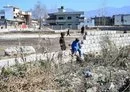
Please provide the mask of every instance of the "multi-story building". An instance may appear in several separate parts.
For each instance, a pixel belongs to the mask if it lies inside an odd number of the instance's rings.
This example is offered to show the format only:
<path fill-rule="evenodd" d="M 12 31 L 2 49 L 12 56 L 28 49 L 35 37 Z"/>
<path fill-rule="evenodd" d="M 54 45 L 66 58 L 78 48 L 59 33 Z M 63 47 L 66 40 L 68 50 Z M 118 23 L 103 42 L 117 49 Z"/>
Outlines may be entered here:
<path fill-rule="evenodd" d="M 10 5 L 2 7 L 4 8 L 4 9 L 0 11 L 0 21 L 1 21 L 0 25 L 2 25 L 4 23 L 5 26 L 6 24 L 6 27 L 15 26 L 16 27 L 21 26 L 24 22 L 25 25 L 29 25 L 31 20 L 31 13 L 30 12 L 26 12 L 22 11 L 18 8 L 13 6 L 8 6 Z M 2 22 L 3 21 L 5 22 Z"/>
<path fill-rule="evenodd" d="M 62 5 L 61 8 L 58 9 L 58 12 L 52 13 L 47 14 L 49 15 L 49 17 L 46 21 L 49 25 L 51 28 L 56 29 L 66 29 L 64 28 L 78 29 L 78 26 L 79 24 L 84 22 L 84 16 L 83 18 L 84 12 L 79 11 L 81 12 L 66 12 L 65 13 L 64 8 Z"/>
<path fill-rule="evenodd" d="M 5 16 L 4 12 L 5 14 L 4 10 L 0 10 L 0 26 L 2 29 L 4 25 L 5 27 L 6 22 L 5 20 Z"/>
<path fill-rule="evenodd" d="M 113 18 L 112 17 L 108 17 L 105 16 L 101 17 L 96 17 L 87 19 L 87 25 L 90 26 L 112 26 L 113 24 Z"/>
<path fill-rule="evenodd" d="M 114 25 L 119 26 L 129 26 L 130 24 L 130 14 L 120 14 L 118 15 L 114 15 Z"/>

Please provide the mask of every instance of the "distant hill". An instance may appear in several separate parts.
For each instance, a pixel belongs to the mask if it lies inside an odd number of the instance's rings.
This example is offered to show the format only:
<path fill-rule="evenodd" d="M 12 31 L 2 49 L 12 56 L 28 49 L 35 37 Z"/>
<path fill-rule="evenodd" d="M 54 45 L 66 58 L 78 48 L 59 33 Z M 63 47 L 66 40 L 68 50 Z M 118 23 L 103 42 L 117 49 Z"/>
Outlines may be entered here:
<path fill-rule="evenodd" d="M 103 9 L 100 9 L 88 11 L 85 11 L 85 16 L 87 17 L 91 17 L 98 16 L 104 14 L 106 16 L 110 16 L 118 14 L 130 14 L 130 6 L 125 6 L 121 8 L 107 7 Z"/>

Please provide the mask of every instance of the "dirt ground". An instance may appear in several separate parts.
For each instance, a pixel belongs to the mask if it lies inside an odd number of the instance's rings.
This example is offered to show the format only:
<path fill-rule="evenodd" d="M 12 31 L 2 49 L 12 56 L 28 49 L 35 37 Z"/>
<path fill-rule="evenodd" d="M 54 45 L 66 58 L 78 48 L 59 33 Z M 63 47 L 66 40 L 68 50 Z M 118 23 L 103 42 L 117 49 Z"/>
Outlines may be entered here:
<path fill-rule="evenodd" d="M 20 46 L 18 45 L 25 46 L 33 46 L 36 50 L 37 53 L 39 53 L 43 52 L 44 48 L 47 52 L 60 51 L 59 39 L 60 35 L 61 34 L 55 34 L 58 35 L 57 37 L 53 38 L 54 37 L 47 38 L 41 37 L 43 38 L 30 38 L 14 39 L 8 39 L 10 38 L 6 39 L 0 39 L 0 57 L 3 57 L 4 55 L 4 49 L 9 48 L 7 47 Z M 80 38 L 78 39 L 82 40 L 82 35 L 78 33 L 74 34 L 76 33 L 72 33 L 71 36 L 65 36 L 65 40 L 67 48 L 68 49 L 70 49 L 69 43 L 70 45 L 74 39 L 75 41 L 75 38 Z M 25 33 L 24 33 L 24 34 L 28 35 Z M 50 35 L 54 36 L 51 34 L 50 34 Z M 2 35 L 1 33 L 0 35 Z M 12 35 L 11 33 L 10 35 Z M 16 34 L 17 36 L 17 33 Z M 14 34 L 13 35 L 14 37 Z"/>

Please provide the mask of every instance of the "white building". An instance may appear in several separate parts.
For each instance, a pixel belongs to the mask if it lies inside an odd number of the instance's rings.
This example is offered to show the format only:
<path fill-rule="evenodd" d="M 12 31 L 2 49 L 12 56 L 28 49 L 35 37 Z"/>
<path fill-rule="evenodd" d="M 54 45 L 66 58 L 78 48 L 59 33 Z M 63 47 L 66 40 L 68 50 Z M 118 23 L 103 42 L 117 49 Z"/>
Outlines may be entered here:
<path fill-rule="evenodd" d="M 0 19 L 5 19 L 5 11 L 4 10 L 0 10 Z"/>
<path fill-rule="evenodd" d="M 82 23 L 84 23 L 84 12 L 82 11 L 78 11 L 74 12 L 76 11 L 70 12 L 68 12 L 64 11 L 64 7 L 63 6 L 57 10 L 59 11 L 54 13 L 49 13 L 49 15 L 48 13 L 49 17 L 46 21 L 50 26 L 51 27 L 53 28 L 51 29 L 64 29 L 69 28 L 74 29 L 78 29 L 78 26 Z"/>
<path fill-rule="evenodd" d="M 126 26 L 130 25 L 130 14 L 121 14 L 119 15 L 114 15 L 114 25 L 119 26 Z"/>
<path fill-rule="evenodd" d="M 93 18 L 89 18 L 85 21 L 85 25 L 87 25 L 89 27 L 94 27 L 95 25 L 95 20 Z"/>
<path fill-rule="evenodd" d="M 24 22 L 25 25 L 29 25 L 30 23 L 31 17 L 31 13 L 29 12 L 25 12 L 16 7 L 8 5 L 6 6 L 4 6 L 2 11 L 1 9 L 0 11 L 0 24 L 1 22 L 0 26 L 3 25 L 4 22 L 4 25 L 9 27 L 9 26 L 13 27 L 11 26 L 17 27 L 15 26 L 20 27 L 21 27 L 21 26 Z"/>

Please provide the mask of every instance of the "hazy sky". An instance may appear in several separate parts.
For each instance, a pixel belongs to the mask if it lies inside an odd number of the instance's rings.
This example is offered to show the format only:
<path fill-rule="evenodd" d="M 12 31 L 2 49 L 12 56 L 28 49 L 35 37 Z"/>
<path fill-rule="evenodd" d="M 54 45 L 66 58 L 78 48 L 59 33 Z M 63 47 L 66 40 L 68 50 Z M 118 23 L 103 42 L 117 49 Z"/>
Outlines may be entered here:
<path fill-rule="evenodd" d="M 74 10 L 78 10 L 85 11 L 93 10 L 104 7 L 115 7 L 119 8 L 125 6 L 130 6 L 130 0 L 0 0 L 0 8 L 2 8 L 2 6 L 7 5 L 13 5 L 18 7 L 22 9 L 23 10 L 28 10 L 32 8 L 33 8 L 33 6 L 37 3 L 35 2 L 39 1 L 46 6 L 47 9 L 57 8 L 61 6 L 62 5 L 66 8 L 70 8 Z"/>

